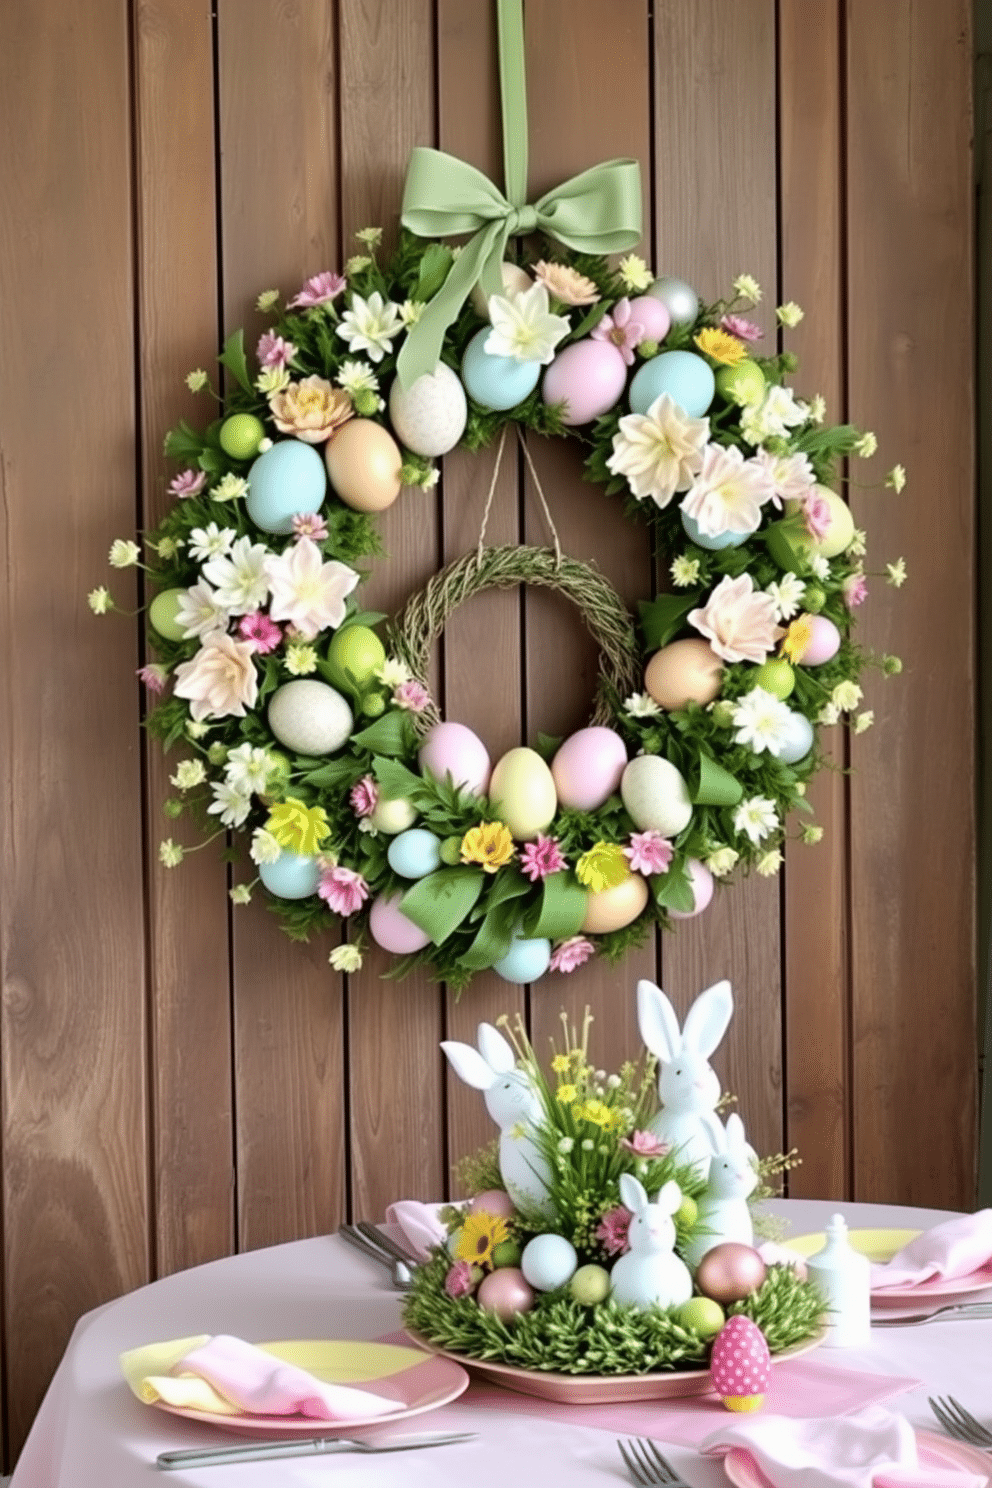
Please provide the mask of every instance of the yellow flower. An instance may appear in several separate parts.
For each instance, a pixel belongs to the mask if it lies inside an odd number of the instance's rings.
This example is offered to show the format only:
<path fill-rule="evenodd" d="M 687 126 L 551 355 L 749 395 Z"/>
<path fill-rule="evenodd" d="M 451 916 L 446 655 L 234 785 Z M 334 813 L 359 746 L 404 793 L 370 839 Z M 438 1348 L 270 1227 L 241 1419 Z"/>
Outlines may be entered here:
<path fill-rule="evenodd" d="M 89 592 L 87 596 L 87 601 L 94 614 L 101 615 L 106 613 L 113 608 L 113 600 L 108 590 L 102 585 Z"/>
<path fill-rule="evenodd" d="M 455 1248 L 456 1258 L 481 1266 L 491 1263 L 493 1248 L 509 1238 L 509 1227 L 506 1218 L 494 1216 L 484 1211 L 467 1214 Z"/>
<path fill-rule="evenodd" d="M 772 849 L 763 854 L 759 859 L 757 865 L 757 871 L 760 876 L 770 877 L 777 874 L 784 861 L 782 853 L 777 849 Z"/>
<path fill-rule="evenodd" d="M 187 374 L 185 380 L 186 384 L 190 391 L 195 392 L 199 392 L 208 386 L 209 379 L 206 372 L 202 369 L 197 369 Z"/>
<path fill-rule="evenodd" d="M 781 325 L 787 328 L 793 328 L 799 324 L 804 317 L 804 312 L 799 305 L 792 301 L 790 301 L 776 308 L 776 315 Z"/>
<path fill-rule="evenodd" d="M 780 647 L 780 654 L 785 656 L 795 664 L 799 664 L 810 646 L 812 639 L 812 617 L 804 613 L 790 624 Z"/>
<path fill-rule="evenodd" d="M 479 863 L 486 873 L 495 873 L 513 859 L 515 852 L 512 836 L 508 828 L 501 822 L 483 823 L 467 831 L 462 840 L 460 852 L 462 864 Z"/>
<path fill-rule="evenodd" d="M 575 1085 L 571 1084 L 561 1084 L 556 1091 L 556 1098 L 562 1104 L 571 1104 L 576 1099 L 577 1093 L 577 1089 Z"/>
<path fill-rule="evenodd" d="M 622 848 L 617 844 L 599 842 L 580 857 L 575 868 L 576 877 L 582 885 L 597 893 L 621 885 L 630 875 L 630 867 Z"/>
<path fill-rule="evenodd" d="M 247 884 L 242 883 L 236 885 L 229 890 L 229 896 L 233 904 L 241 906 L 245 905 L 251 902 L 251 887 Z"/>
<path fill-rule="evenodd" d="M 824 835 L 824 831 L 823 827 L 817 824 L 810 824 L 803 827 L 801 835 L 804 845 L 814 845 L 820 842 Z"/>
<path fill-rule="evenodd" d="M 576 1120 L 584 1120 L 602 1127 L 608 1127 L 612 1121 L 612 1114 L 609 1108 L 603 1101 L 596 1099 L 586 1101 L 583 1105 L 576 1108 L 575 1114 Z"/>
<path fill-rule="evenodd" d="M 648 289 L 653 281 L 653 275 L 643 259 L 637 255 L 631 254 L 619 260 L 618 271 L 624 285 L 627 290 L 643 291 Z"/>
<path fill-rule="evenodd" d="M 728 847 L 722 847 L 714 850 L 705 860 L 706 865 L 714 877 L 725 877 L 732 871 L 738 860 L 739 854 L 735 849 Z"/>
<path fill-rule="evenodd" d="M 551 1062 L 551 1069 L 557 1074 L 565 1073 L 570 1067 L 570 1057 L 566 1054 L 556 1054 Z"/>
<path fill-rule="evenodd" d="M 304 855 L 315 855 L 320 845 L 331 833 L 324 808 L 317 806 L 308 808 L 299 798 L 287 797 L 285 801 L 275 804 L 264 827 L 280 846 Z"/>
<path fill-rule="evenodd" d="M 281 433 L 293 436 L 309 444 L 325 443 L 341 425 L 353 416 L 354 410 L 350 397 L 343 389 L 334 388 L 326 379 L 313 375 L 296 382 L 290 382 L 285 388 L 270 395 L 268 400 L 274 423 Z"/>
<path fill-rule="evenodd" d="M 159 860 L 162 865 L 168 868 L 176 867 L 183 861 L 184 849 L 170 838 L 160 841 L 159 848 Z"/>
<path fill-rule="evenodd" d="M 708 327 L 700 331 L 694 339 L 697 346 L 705 355 L 722 364 L 730 366 L 735 365 L 746 357 L 747 350 L 743 342 L 720 328 Z"/>
<path fill-rule="evenodd" d="M 265 313 L 273 309 L 278 302 L 279 298 L 279 291 L 274 289 L 270 289 L 262 292 L 257 296 L 256 305 L 257 310 Z"/>
<path fill-rule="evenodd" d="M 900 588 L 906 580 L 907 572 L 905 560 L 901 557 L 893 563 L 886 564 L 887 572 L 887 577 L 886 582 L 896 588 Z"/>

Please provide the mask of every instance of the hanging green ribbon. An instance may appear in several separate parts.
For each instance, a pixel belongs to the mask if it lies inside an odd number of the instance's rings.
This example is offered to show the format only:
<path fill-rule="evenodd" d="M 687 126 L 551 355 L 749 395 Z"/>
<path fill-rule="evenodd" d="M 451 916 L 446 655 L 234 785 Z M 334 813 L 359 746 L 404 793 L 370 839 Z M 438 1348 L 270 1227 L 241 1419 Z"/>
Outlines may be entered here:
<path fill-rule="evenodd" d="M 425 147 L 414 148 L 408 168 L 401 217 L 402 224 L 416 235 L 429 238 L 474 234 L 454 263 L 442 287 L 425 308 L 398 355 L 397 374 L 404 389 L 437 366 L 446 333 L 474 286 L 478 283 L 487 295 L 503 293 L 501 267 L 509 237 L 541 231 L 576 251 L 600 255 L 630 250 L 641 237 L 641 193 L 639 164 L 631 159 L 616 159 L 592 167 L 545 194 L 533 205 L 526 204 L 528 150 L 522 0 L 498 0 L 500 72 L 506 196 L 480 171 L 456 157 Z"/>

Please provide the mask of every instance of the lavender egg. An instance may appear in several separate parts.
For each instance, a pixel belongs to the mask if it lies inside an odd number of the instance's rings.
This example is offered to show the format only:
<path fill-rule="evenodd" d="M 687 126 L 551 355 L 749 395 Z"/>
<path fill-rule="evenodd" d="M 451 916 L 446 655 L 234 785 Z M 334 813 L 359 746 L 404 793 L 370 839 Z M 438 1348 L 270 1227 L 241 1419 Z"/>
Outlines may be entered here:
<path fill-rule="evenodd" d="M 533 1306 L 536 1295 L 519 1268 L 507 1267 L 492 1272 L 483 1279 L 476 1295 L 477 1304 L 485 1310 L 493 1313 L 504 1321 L 509 1321 L 517 1314 L 529 1311 Z"/>
<path fill-rule="evenodd" d="M 644 327 L 644 339 L 661 343 L 671 327 L 671 317 L 667 307 L 661 300 L 649 294 L 630 300 L 631 321 Z"/>
<path fill-rule="evenodd" d="M 608 412 L 620 399 L 626 383 L 627 367 L 619 350 L 608 342 L 587 339 L 570 344 L 552 361 L 545 375 L 542 390 L 543 400 L 549 405 L 564 403 L 562 422 L 569 427 L 586 424 Z"/>
<path fill-rule="evenodd" d="M 839 629 L 828 617 L 821 615 L 809 616 L 810 628 L 810 642 L 800 659 L 802 665 L 807 666 L 821 665 L 832 659 L 840 649 L 841 637 Z"/>
<path fill-rule="evenodd" d="M 714 879 L 709 869 L 698 859 L 691 858 L 685 863 L 694 900 L 694 907 L 687 911 L 669 910 L 670 917 L 679 920 L 691 918 L 703 912 L 710 904 L 714 891 Z"/>

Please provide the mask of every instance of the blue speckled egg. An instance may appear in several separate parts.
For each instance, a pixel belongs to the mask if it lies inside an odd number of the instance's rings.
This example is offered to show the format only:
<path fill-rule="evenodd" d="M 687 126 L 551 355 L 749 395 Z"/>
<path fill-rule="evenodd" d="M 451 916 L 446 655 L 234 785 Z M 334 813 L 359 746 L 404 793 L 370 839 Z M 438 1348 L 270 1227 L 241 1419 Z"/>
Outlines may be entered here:
<path fill-rule="evenodd" d="M 315 447 L 300 440 L 287 439 L 274 444 L 254 461 L 248 473 L 249 489 L 246 499 L 246 509 L 253 522 L 264 531 L 276 534 L 288 534 L 292 529 L 292 517 L 298 514 L 313 514 L 319 510 L 325 498 L 327 479 L 323 460 Z"/>
<path fill-rule="evenodd" d="M 709 408 L 715 395 L 715 376 L 708 363 L 701 357 L 686 351 L 677 350 L 662 353 L 643 364 L 634 376 L 628 397 L 633 413 L 644 414 L 655 400 L 665 392 L 676 402 L 690 418 L 702 417 Z"/>
<path fill-rule="evenodd" d="M 305 898 L 316 893 L 321 874 L 317 858 L 310 855 L 303 855 L 284 848 L 276 862 L 259 864 L 259 875 L 265 887 L 276 897 L 293 900 Z"/>
<path fill-rule="evenodd" d="M 726 531 L 716 535 L 705 534 L 701 532 L 697 521 L 683 510 L 681 514 L 682 524 L 689 537 L 699 546 L 708 550 L 717 551 L 743 545 L 751 534 Z"/>
<path fill-rule="evenodd" d="M 521 402 L 536 388 L 543 366 L 537 361 L 520 361 L 515 358 L 489 354 L 485 350 L 485 343 L 491 332 L 491 327 L 483 327 L 471 340 L 465 350 L 461 372 L 462 380 L 469 395 L 480 406 L 493 410 L 509 410 Z"/>
<path fill-rule="evenodd" d="M 536 981 L 547 972 L 551 957 L 551 941 L 545 938 L 527 939 L 517 936 L 514 940 L 507 954 L 493 966 L 493 970 L 503 979 L 515 984 L 524 984 Z"/>
<path fill-rule="evenodd" d="M 793 764 L 804 758 L 813 746 L 814 738 L 814 728 L 805 715 L 791 710 L 785 743 L 776 757 L 784 764 Z"/>
<path fill-rule="evenodd" d="M 402 832 L 393 838 L 387 851 L 388 862 L 394 872 L 405 879 L 421 879 L 440 867 L 440 840 L 431 832 L 421 828 L 412 828 Z"/>

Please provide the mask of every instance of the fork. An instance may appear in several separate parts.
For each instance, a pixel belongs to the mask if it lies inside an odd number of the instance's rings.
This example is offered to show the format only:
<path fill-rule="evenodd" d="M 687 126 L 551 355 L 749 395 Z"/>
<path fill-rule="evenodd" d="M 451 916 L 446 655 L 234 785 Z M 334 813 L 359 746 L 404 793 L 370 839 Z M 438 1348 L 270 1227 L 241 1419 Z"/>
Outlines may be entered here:
<path fill-rule="evenodd" d="M 411 1265 L 401 1261 L 363 1235 L 356 1226 L 345 1224 L 340 1227 L 339 1233 L 341 1237 L 369 1258 L 377 1262 L 389 1271 L 394 1285 L 398 1290 L 408 1290 L 411 1280 Z"/>
<path fill-rule="evenodd" d="M 992 1452 L 992 1433 L 958 1402 L 953 1397 L 939 1398 L 928 1398 L 930 1406 L 937 1419 L 951 1437 L 984 1450 Z"/>
<path fill-rule="evenodd" d="M 690 1488 L 685 1479 L 678 1474 L 660 1452 L 652 1439 L 627 1439 L 626 1443 L 619 1439 L 617 1443 L 620 1453 L 634 1482 L 644 1488 L 648 1485 L 663 1485 L 667 1488 Z"/>
<path fill-rule="evenodd" d="M 920 1325 L 936 1320 L 973 1319 L 992 1318 L 992 1301 L 979 1303 L 947 1304 L 930 1312 L 897 1317 L 872 1317 L 872 1327 L 895 1327 L 913 1324 Z"/>

